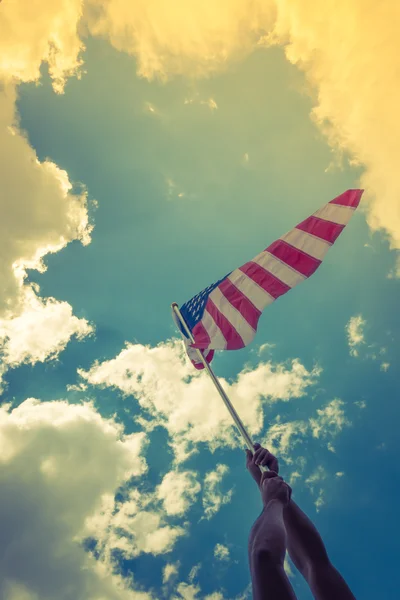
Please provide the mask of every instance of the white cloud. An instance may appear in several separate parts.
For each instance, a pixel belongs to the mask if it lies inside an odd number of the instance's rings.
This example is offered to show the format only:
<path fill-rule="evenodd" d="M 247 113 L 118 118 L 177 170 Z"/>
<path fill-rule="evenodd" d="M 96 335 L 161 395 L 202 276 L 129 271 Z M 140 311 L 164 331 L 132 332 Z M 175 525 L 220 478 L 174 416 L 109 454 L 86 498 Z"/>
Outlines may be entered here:
<path fill-rule="evenodd" d="M 170 341 L 153 348 L 137 344 L 128 344 L 114 359 L 94 364 L 88 371 L 80 370 L 79 374 L 84 381 L 95 386 L 116 388 L 125 395 L 135 396 L 142 410 L 142 415 L 136 419 L 144 429 L 149 430 L 159 425 L 166 428 L 178 462 L 186 459 L 196 448 L 197 443 L 206 442 L 211 450 L 221 446 L 234 447 L 237 443 L 237 435 L 228 412 L 205 373 L 196 373 L 184 354 L 181 341 Z M 230 383 L 223 379 L 220 380 L 245 424 L 253 435 L 260 433 L 263 427 L 263 406 L 280 401 L 286 401 L 304 396 L 308 387 L 316 382 L 320 372 L 317 368 L 309 371 L 296 359 L 287 364 L 274 364 L 270 361 L 262 362 L 253 369 L 247 368 L 239 374 L 236 380 Z"/>
<path fill-rule="evenodd" d="M 196 478 L 196 473 L 185 471 L 181 472 L 177 471 L 171 471 L 164 476 L 161 483 L 156 490 L 157 497 L 162 501 L 165 512 L 169 515 L 183 515 L 195 500 L 201 489 L 201 485 Z"/>
<path fill-rule="evenodd" d="M 79 240 L 84 244 L 89 243 L 91 228 L 88 221 L 87 195 L 84 190 L 79 194 L 73 193 L 67 174 L 50 161 L 39 162 L 35 152 L 17 126 L 15 112 L 16 91 L 12 85 L 2 86 L 0 78 L 0 152 L 2 156 L 0 164 L 0 349 L 3 355 L 2 375 L 9 368 L 25 362 L 33 363 L 56 357 L 73 335 L 80 339 L 91 332 L 92 328 L 85 319 L 75 317 L 69 304 L 51 299 L 42 299 L 38 296 L 39 288 L 25 283 L 26 269 L 35 269 L 43 273 L 46 268 L 42 259 L 48 254 L 62 250 L 71 240 Z"/>
<path fill-rule="evenodd" d="M 73 336 L 80 340 L 93 332 L 93 327 L 84 319 L 79 319 L 72 314 L 72 307 L 66 302 L 60 302 L 52 298 L 41 299 L 31 287 L 25 287 L 24 300 L 21 314 L 7 319 L 0 319 L 0 349 L 4 363 L 9 369 L 24 363 L 33 364 L 56 358 Z"/>
<path fill-rule="evenodd" d="M 220 486 L 223 478 L 230 471 L 226 464 L 218 464 L 215 470 L 208 473 L 204 476 L 203 493 L 204 518 L 209 519 L 213 517 L 220 509 L 224 505 L 230 502 L 233 493 L 232 489 L 227 492 L 223 493 Z"/>
<path fill-rule="evenodd" d="M 192 583 L 180 582 L 177 586 L 175 592 L 179 596 L 173 596 L 171 600 L 226 600 L 222 592 L 215 591 L 210 594 L 198 596 L 202 593 L 200 586 Z M 244 600 L 245 596 L 240 595 L 231 600 Z"/>
<path fill-rule="evenodd" d="M 358 347 L 365 343 L 364 332 L 364 327 L 366 322 L 361 315 L 357 315 L 350 318 L 349 322 L 346 326 L 347 337 L 351 355 L 357 357 L 358 355 Z"/>
<path fill-rule="evenodd" d="M 197 563 L 199 564 L 194 565 L 191 569 L 188 576 L 188 580 L 189 580 L 191 584 L 198 576 L 198 574 L 201 568 L 201 563 Z"/>
<path fill-rule="evenodd" d="M 318 466 L 312 474 L 305 480 L 305 484 L 309 487 L 310 490 L 313 495 L 317 496 L 314 504 L 316 509 L 318 513 L 320 509 L 325 503 L 325 490 L 321 487 L 321 483 L 327 478 L 327 473 L 323 466 Z"/>
<path fill-rule="evenodd" d="M 268 429 L 264 446 L 269 448 L 272 453 L 279 455 L 282 459 L 283 457 L 288 464 L 293 464 L 293 450 L 294 446 L 301 443 L 309 429 L 308 422 L 297 420 L 299 421 L 281 422 L 279 418 L 276 423 L 272 424 Z"/>
<path fill-rule="evenodd" d="M 310 419 L 310 424 L 312 435 L 316 438 L 325 438 L 329 436 L 333 437 L 342 431 L 343 427 L 351 425 L 349 421 L 346 417 L 343 408 L 344 404 L 343 400 L 335 399 L 328 403 L 325 407 L 316 411 L 318 416 Z"/>
<path fill-rule="evenodd" d="M 114 502 L 112 498 L 107 498 L 103 503 L 102 510 L 86 523 L 86 535 L 95 538 L 97 542 L 97 550 L 105 562 L 110 562 L 113 552 L 118 551 L 127 559 L 131 559 L 143 553 L 157 555 L 165 554 L 171 551 L 177 539 L 186 533 L 184 527 L 167 523 L 166 513 L 160 508 L 156 493 L 143 494 L 134 488 L 120 501 Z"/>
<path fill-rule="evenodd" d="M 0 486 L 2 491 L 0 499 L 0 526 L 2 533 L 2 550 L 0 554 L 0 596 L 4 598 L 52 600 L 58 596 L 70 600 L 98 600 L 101 596 L 111 600 L 150 600 L 150 594 L 131 591 L 122 578 L 112 573 L 112 564 L 96 561 L 86 553 L 79 542 L 85 531 L 87 520 L 99 511 L 104 498 L 113 496 L 120 485 L 132 476 L 141 476 L 147 468 L 141 453 L 146 438 L 142 433 L 124 436 L 121 426 L 110 420 L 102 418 L 90 404 L 71 405 L 64 401 L 44 402 L 30 399 L 13 409 L 8 406 L 0 408 Z"/>
<path fill-rule="evenodd" d="M 163 584 L 169 583 L 171 579 L 178 574 L 179 568 L 179 562 L 175 563 L 167 563 L 164 568 L 163 571 Z"/>
<path fill-rule="evenodd" d="M 230 555 L 229 548 L 223 544 L 217 543 L 214 549 L 214 557 L 218 560 L 222 561 L 229 560 Z"/>
<path fill-rule="evenodd" d="M 79 194 L 72 193 L 72 187 L 67 174 L 50 161 L 40 162 L 27 140 L 16 126 L 15 106 L 16 92 L 11 85 L 0 90 L 0 150 L 4 154 L 0 166 L 1 189 L 0 198 L 0 209 L 2 216 L 0 223 L 0 282 L 0 316 L 5 317 L 19 313 L 18 308 L 24 299 L 23 286 L 27 268 L 43 272 L 46 268 L 42 260 L 46 254 L 59 251 L 71 241 L 77 239 L 85 244 L 90 242 L 90 227 L 88 223 L 87 202 L 87 195 L 84 190 Z"/>
<path fill-rule="evenodd" d="M 384 372 L 387 372 L 390 367 L 390 363 L 386 362 L 383 362 L 380 367 L 380 370 Z"/>
<path fill-rule="evenodd" d="M 179 596 L 173 596 L 172 600 L 199 600 L 198 595 L 202 589 L 197 585 L 189 584 L 185 582 L 178 583 L 177 590 L 176 590 Z"/>
<path fill-rule="evenodd" d="M 77 32 L 78 25 L 82 12 L 82 0 L 62 0 L 56 3 L 33 0 L 28 5 L 22 0 L 3 4 L 0 13 L 0 257 L 0 345 L 4 360 L 0 374 L 4 375 L 8 367 L 27 362 L 33 363 L 55 357 L 65 346 L 73 335 L 80 338 L 90 333 L 91 328 L 85 320 L 74 317 L 68 303 L 38 297 L 38 287 L 26 284 L 26 269 L 34 269 L 42 272 L 47 270 L 43 260 L 47 254 L 61 251 L 70 241 L 79 240 L 84 244 L 89 243 L 91 229 L 88 218 L 86 191 L 74 192 L 67 173 L 49 160 L 39 161 L 35 152 L 20 129 L 15 107 L 17 93 L 16 86 L 22 82 L 39 81 L 42 62 L 47 62 L 54 89 L 60 93 L 67 77 L 78 73 L 81 62 L 79 56 L 83 46 Z"/>

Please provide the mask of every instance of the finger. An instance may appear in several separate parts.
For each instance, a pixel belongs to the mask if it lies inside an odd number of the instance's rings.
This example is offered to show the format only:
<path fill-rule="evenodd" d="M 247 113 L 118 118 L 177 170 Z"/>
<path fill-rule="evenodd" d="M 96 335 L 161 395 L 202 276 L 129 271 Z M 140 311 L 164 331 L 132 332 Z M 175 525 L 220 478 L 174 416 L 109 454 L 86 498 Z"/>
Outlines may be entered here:
<path fill-rule="evenodd" d="M 273 458 L 270 452 L 266 449 L 265 448 L 262 458 L 262 462 L 259 464 L 262 464 L 264 466 L 268 466 L 268 467 L 272 464 L 273 460 Z"/>
<path fill-rule="evenodd" d="M 260 454 L 263 450 L 263 449 L 264 448 L 260 447 L 254 452 L 253 457 L 253 461 L 255 464 Z"/>
<path fill-rule="evenodd" d="M 251 463 L 252 463 L 253 455 L 251 451 L 247 449 L 246 452 L 246 465 L 248 468 Z"/>
<path fill-rule="evenodd" d="M 267 450 L 263 448 L 259 448 L 261 449 L 257 451 L 257 456 L 254 461 L 257 465 L 262 464 L 267 452 Z"/>
<path fill-rule="evenodd" d="M 261 446 L 259 443 L 255 443 L 253 446 L 255 451 L 256 450 L 259 449 Z"/>
<path fill-rule="evenodd" d="M 275 471 L 277 474 L 279 471 L 279 466 L 277 458 L 270 452 L 266 449 L 266 453 L 264 457 L 262 465 L 264 466 L 268 466 L 269 469 Z"/>

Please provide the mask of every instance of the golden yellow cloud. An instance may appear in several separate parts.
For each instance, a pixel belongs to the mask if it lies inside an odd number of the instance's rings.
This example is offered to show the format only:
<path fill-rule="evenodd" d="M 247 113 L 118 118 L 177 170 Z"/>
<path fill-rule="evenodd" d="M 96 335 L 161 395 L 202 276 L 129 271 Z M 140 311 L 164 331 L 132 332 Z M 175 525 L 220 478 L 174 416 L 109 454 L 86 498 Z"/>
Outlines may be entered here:
<path fill-rule="evenodd" d="M 79 54 L 84 47 L 78 35 L 77 29 L 82 12 L 83 0 L 57 0 L 57 2 L 36 0 L 17 0 L 9 1 L 5 0 L 0 10 L 0 80 L 34 81 L 40 79 L 40 69 L 42 62 L 48 62 L 49 71 L 57 91 L 61 91 L 66 78 L 76 72 L 80 65 Z"/>
<path fill-rule="evenodd" d="M 361 180 L 361 186 L 366 188 L 365 198 L 369 205 L 367 219 L 372 230 L 384 229 L 388 235 L 392 248 L 400 249 L 400 181 L 398 175 L 398 165 L 400 158 L 400 124 L 397 118 L 398 107 L 400 103 L 400 4 L 391 1 L 375 2 L 368 0 L 327 0 L 322 3 L 315 0 L 291 0 L 291 2 L 277 1 L 278 12 L 275 30 L 276 41 L 287 44 L 286 51 L 287 58 L 303 70 L 317 93 L 317 102 L 313 112 L 314 119 L 326 133 L 331 144 L 349 153 L 355 162 L 366 168 Z"/>
<path fill-rule="evenodd" d="M 178 74 L 190 77 L 206 76 L 224 69 L 234 61 L 243 58 L 261 44 L 267 46 L 276 43 L 285 45 L 287 58 L 304 71 L 314 90 L 316 101 L 312 116 L 325 133 L 329 144 L 349 154 L 352 161 L 366 168 L 359 184 L 366 189 L 367 219 L 372 230 L 383 229 L 388 236 L 392 248 L 400 249 L 400 185 L 397 174 L 400 157 L 400 125 L 397 119 L 397 108 L 400 104 L 400 35 L 400 4 L 390 1 L 378 3 L 367 0 L 290 0 L 219 0 L 172 0 L 166 4 L 163 0 L 100 0 L 90 0 L 85 17 L 92 35 L 106 37 L 115 48 L 136 56 L 139 75 L 149 78 L 157 77 L 164 78 Z"/>
<path fill-rule="evenodd" d="M 366 168 L 359 184 L 366 189 L 364 204 L 368 205 L 367 220 L 372 230 L 383 230 L 387 235 L 392 248 L 400 249 L 400 184 L 397 177 L 397 167 L 400 157 L 400 125 L 397 119 L 397 108 L 400 104 L 400 80 L 398 76 L 400 65 L 400 4 L 390 0 L 378 3 L 371 0 L 327 0 L 322 3 L 315 0 L 198 0 L 106 0 L 61 0 L 57 3 L 16 0 L 3 3 L 0 13 L 0 80 L 12 77 L 22 81 L 38 80 L 40 64 L 47 61 L 56 91 L 61 91 L 65 78 L 79 70 L 82 33 L 105 38 L 117 49 L 136 57 L 139 75 L 150 79 L 181 75 L 191 78 L 207 76 L 227 68 L 235 61 L 243 59 L 257 47 L 278 44 L 285 46 L 287 58 L 304 72 L 313 89 L 315 104 L 312 116 L 327 136 L 330 145 L 348 154 L 353 162 Z"/>
<path fill-rule="evenodd" d="M 40 68 L 43 62 L 47 62 L 55 91 L 61 92 L 66 78 L 77 72 L 80 64 L 79 54 L 83 46 L 77 32 L 82 10 L 82 0 L 38 1 L 13 0 L 2 3 L 0 10 L 0 350 L 2 357 L 0 368 L 0 392 L 2 376 L 9 368 L 25 362 L 43 361 L 56 356 L 74 334 L 81 338 L 93 330 L 86 320 L 74 317 L 70 304 L 52 299 L 43 299 L 38 295 L 39 288 L 26 283 L 26 269 L 46 270 L 42 259 L 48 254 L 62 250 L 70 241 L 78 239 L 89 244 L 91 227 L 88 220 L 87 195 L 84 190 L 79 194 L 74 194 L 67 173 L 50 161 L 39 162 L 35 151 L 20 128 L 16 111 L 17 83 L 35 81 L 40 78 Z"/>
<path fill-rule="evenodd" d="M 270 1 L 248 0 L 172 0 L 168 2 L 159 0 L 88 0 L 85 18 L 91 35 L 105 37 L 116 49 L 135 56 L 138 62 L 138 74 L 149 79 L 156 77 L 165 78 L 171 75 L 181 74 L 191 77 L 205 76 L 225 68 L 228 62 L 245 56 L 252 51 L 261 34 L 274 23 L 274 3 Z"/>

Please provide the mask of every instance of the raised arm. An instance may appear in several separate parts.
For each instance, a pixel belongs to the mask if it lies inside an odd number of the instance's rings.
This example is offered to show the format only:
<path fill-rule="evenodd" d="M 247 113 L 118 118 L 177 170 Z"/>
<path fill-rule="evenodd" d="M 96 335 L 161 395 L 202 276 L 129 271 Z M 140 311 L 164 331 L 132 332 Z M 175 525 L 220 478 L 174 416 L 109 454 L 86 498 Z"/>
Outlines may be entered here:
<path fill-rule="evenodd" d="M 249 558 L 253 589 L 253 600 L 297 600 L 284 569 L 284 561 L 286 550 L 286 533 L 283 518 L 283 512 L 290 499 L 291 489 L 276 473 L 270 471 L 263 473 L 260 483 L 260 487 L 264 508 L 251 535 L 252 541 L 249 548 Z"/>
<path fill-rule="evenodd" d="M 307 516 L 291 498 L 283 511 L 283 519 L 287 537 L 286 543 L 289 555 L 294 564 L 306 580 L 316 600 L 356 600 L 343 578 L 330 561 L 324 544 L 320 535 L 315 526 Z M 256 443 L 254 454 L 247 450 L 246 466 L 259 488 L 263 474 L 258 466 L 266 466 L 274 472 L 279 473 L 279 466 L 277 458 L 266 449 Z"/>

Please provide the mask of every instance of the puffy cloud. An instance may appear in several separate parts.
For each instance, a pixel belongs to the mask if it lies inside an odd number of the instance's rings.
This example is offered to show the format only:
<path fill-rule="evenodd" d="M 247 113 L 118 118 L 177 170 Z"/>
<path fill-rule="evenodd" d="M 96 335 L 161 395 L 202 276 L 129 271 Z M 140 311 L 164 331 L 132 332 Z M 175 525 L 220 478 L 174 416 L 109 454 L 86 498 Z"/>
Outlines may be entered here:
<path fill-rule="evenodd" d="M 264 445 L 273 453 L 278 455 L 282 458 L 289 464 L 293 463 L 292 455 L 294 446 L 301 443 L 309 430 L 308 422 L 302 420 L 283 422 L 278 418 L 276 423 L 274 423 L 269 427 Z"/>
<path fill-rule="evenodd" d="M 294 452 L 294 448 L 302 443 L 311 436 L 316 439 L 322 439 L 326 441 L 328 450 L 335 452 L 332 442 L 343 429 L 351 425 L 344 412 L 344 402 L 338 399 L 334 399 L 326 404 L 323 408 L 316 409 L 316 416 L 306 419 L 283 422 L 279 416 L 276 419 L 267 430 L 264 446 L 269 448 L 272 452 L 284 460 L 286 464 L 291 466 L 294 470 L 289 474 L 289 481 L 292 485 L 300 477 L 306 465 L 306 458 L 299 455 L 299 451 Z M 296 458 L 292 458 L 295 454 Z"/>
<path fill-rule="evenodd" d="M 393 248 L 400 249 L 400 209 L 398 199 L 400 191 L 397 170 L 400 152 L 400 126 L 396 117 L 400 98 L 400 82 L 393 75 L 399 68 L 400 44 L 398 33 L 400 9 L 396 3 L 374 3 L 370 0 L 329 0 L 326 4 L 313 0 L 260 0 L 250 3 L 245 0 L 224 0 L 217 3 L 207 0 L 203 2 L 174 0 L 166 8 L 162 0 L 138 0 L 133 5 L 127 0 L 90 0 L 85 17 L 91 35 L 105 37 L 116 48 L 134 56 L 138 62 L 138 74 L 149 79 L 183 74 L 191 77 L 208 76 L 243 58 L 256 48 L 278 44 L 285 46 L 287 58 L 305 72 L 315 105 L 311 116 L 325 134 L 330 145 L 341 154 L 349 154 L 352 164 L 364 166 L 360 185 L 366 189 L 365 200 L 368 223 L 373 230 L 384 229 Z"/>
<path fill-rule="evenodd" d="M 373 230 L 382 228 L 387 232 L 392 248 L 400 248 L 400 208 L 398 200 L 400 188 L 397 173 L 397 165 L 400 154 L 400 126 L 396 118 L 397 110 L 400 100 L 400 82 L 392 75 L 399 69 L 400 45 L 398 27 L 400 20 L 400 7 L 395 3 L 376 3 L 359 0 L 330 0 L 322 5 L 314 0 L 298 0 L 288 3 L 277 0 L 278 15 L 274 33 L 276 42 L 287 44 L 286 53 L 289 60 L 303 69 L 316 93 L 316 105 L 313 111 L 313 116 L 320 127 L 325 131 L 332 146 L 349 154 L 353 162 L 364 167 L 365 171 L 361 179 L 361 186 L 365 188 L 369 224 Z"/>
<path fill-rule="evenodd" d="M 43 299 L 37 296 L 33 288 L 26 286 L 24 290 L 24 300 L 21 314 L 7 319 L 0 319 L 0 351 L 2 355 L 4 370 L 15 367 L 23 363 L 33 364 L 55 358 L 65 347 L 73 335 L 79 340 L 93 332 L 93 327 L 84 319 L 80 319 L 72 314 L 72 307 L 66 302 L 60 302 L 52 298 Z M 0 374 L 0 390 L 1 386 L 1 372 Z"/>
<path fill-rule="evenodd" d="M 57 252 L 74 240 L 89 244 L 91 227 L 88 218 L 86 190 L 75 192 L 66 172 L 49 160 L 41 162 L 20 128 L 15 110 L 17 83 L 39 81 L 41 64 L 46 61 L 55 91 L 62 92 L 66 78 L 78 73 L 81 62 L 79 56 L 83 46 L 78 34 L 78 26 L 82 13 L 83 0 L 62 0 L 58 3 L 16 0 L 10 3 L 4 3 L 0 12 L 0 244 L 0 346 L 4 359 L 1 369 L 0 376 L 4 375 L 8 367 L 25 362 L 33 363 L 55 357 L 73 335 L 81 338 L 92 331 L 86 320 L 74 317 L 69 304 L 51 299 L 43 300 L 38 297 L 38 288 L 25 283 L 26 269 L 35 269 L 42 272 L 46 269 L 43 259 L 47 254 Z"/>
<path fill-rule="evenodd" d="M 191 584 L 184 582 L 178 584 L 176 592 L 180 595 L 178 596 L 174 596 L 172 600 L 199 600 L 198 594 L 202 591 L 198 585 Z"/>
<path fill-rule="evenodd" d="M 217 4 L 211 0 L 206 0 L 200 3 L 195 0 L 175 0 L 166 6 L 161 0 L 138 0 L 133 4 L 125 0 L 111 0 L 107 2 L 92 0 L 88 3 L 86 18 L 91 35 L 105 37 L 117 49 L 135 56 L 138 62 L 138 74 L 149 79 L 156 77 L 165 78 L 172 75 L 206 76 L 226 68 L 227 61 L 241 59 L 254 49 L 256 43 L 260 36 L 260 26 L 268 27 L 273 24 L 274 8 L 273 3 L 257 1 L 249 4 L 246 0 L 220 0 Z"/>
<path fill-rule="evenodd" d="M 204 518 L 209 519 L 217 513 L 223 505 L 229 503 L 232 497 L 233 491 L 232 489 L 225 493 L 223 493 L 220 486 L 223 478 L 229 471 L 228 465 L 218 464 L 215 470 L 208 473 L 204 476 L 203 496 Z"/>
<path fill-rule="evenodd" d="M 164 584 L 169 582 L 172 578 L 178 574 L 179 567 L 179 563 L 167 563 L 164 568 L 163 571 L 163 582 Z"/>
<path fill-rule="evenodd" d="M 120 485 L 130 477 L 143 475 L 147 467 L 141 453 L 145 439 L 143 432 L 124 437 L 121 426 L 100 416 L 90 404 L 71 405 L 63 401 L 42 403 L 30 398 L 14 409 L 3 406 L 0 410 L 0 526 L 2 533 L 2 543 L 0 551 L 0 596 L 8 600 L 34 599 L 51 600 L 56 597 L 74 600 L 98 600 L 101 596 L 114 600 L 150 600 L 151 595 L 131 590 L 121 578 L 113 574 L 112 564 L 96 561 L 85 552 L 79 541 L 86 527 L 86 521 L 99 510 L 105 497 L 112 497 Z"/>
<path fill-rule="evenodd" d="M 56 3 L 32 1 L 27 8 L 23 0 L 4 5 L 0 15 L 0 79 L 26 81 L 39 80 L 41 62 L 47 62 L 56 90 L 61 91 L 66 77 L 79 71 L 83 46 L 79 33 L 89 30 L 90 34 L 108 39 L 115 48 L 137 58 L 139 76 L 164 78 L 178 74 L 193 77 L 206 76 L 228 68 L 229 64 L 243 58 L 262 45 L 280 44 L 285 46 L 287 58 L 305 72 L 315 104 L 312 117 L 321 128 L 333 148 L 350 155 L 352 163 L 365 167 L 360 184 L 366 189 L 365 200 L 370 228 L 385 230 L 393 248 L 400 249 L 400 230 L 399 187 L 397 169 L 400 151 L 400 131 L 396 116 L 400 98 L 400 84 L 392 74 L 399 68 L 400 43 L 397 33 L 400 20 L 400 8 L 394 3 L 366 3 L 361 0 L 330 0 L 323 5 L 315 0 L 295 0 L 289 3 L 282 0 L 257 0 L 249 4 L 246 0 L 198 1 L 172 0 L 167 8 L 162 0 L 138 0 L 132 4 L 127 0 L 63 0 Z M 391 276 L 399 276 L 396 267 Z"/>
<path fill-rule="evenodd" d="M 218 560 L 225 561 L 223 560 L 228 560 L 230 555 L 229 549 L 227 546 L 217 543 L 214 549 L 214 557 Z"/>
<path fill-rule="evenodd" d="M 179 596 L 174 595 L 171 600 L 224 600 L 224 596 L 220 591 L 215 591 L 210 594 L 198 596 L 201 594 L 201 590 L 200 586 L 192 583 L 180 582 L 177 586 L 175 591 Z M 244 600 L 244 596 L 237 596 L 232 600 Z"/>
<path fill-rule="evenodd" d="M 114 359 L 94 364 L 88 371 L 80 370 L 79 374 L 84 381 L 96 386 L 117 388 L 125 395 L 134 395 L 142 410 L 136 419 L 147 431 L 157 426 L 166 427 L 178 462 L 185 460 L 201 441 L 207 443 L 211 450 L 221 446 L 236 446 L 237 435 L 230 416 L 206 374 L 195 371 L 184 355 L 181 341 L 170 341 L 153 348 L 137 344 L 128 344 Z M 230 383 L 221 379 L 223 385 L 246 426 L 252 434 L 258 434 L 263 428 L 263 407 L 271 403 L 302 397 L 306 393 L 307 387 L 315 383 L 321 370 L 316 368 L 309 372 L 297 359 L 287 364 L 274 364 L 270 362 L 262 362 L 253 369 L 247 368 L 239 374 L 236 380 Z"/>
<path fill-rule="evenodd" d="M 131 559 L 143 553 L 157 555 L 164 554 L 171 551 L 177 539 L 185 533 L 185 529 L 177 525 L 170 525 L 167 521 L 166 514 L 160 507 L 157 496 L 154 492 L 146 494 L 141 493 L 136 487 L 129 490 L 122 500 L 115 502 L 113 498 L 108 497 L 103 500 L 102 510 L 86 522 L 85 535 L 96 540 L 96 551 L 106 563 L 111 562 L 113 554 L 117 551 L 126 559 Z"/>
<path fill-rule="evenodd" d="M 77 239 L 87 244 L 90 240 L 90 227 L 88 223 L 87 202 L 87 195 L 85 191 L 80 194 L 71 193 L 72 187 L 67 174 L 50 161 L 38 162 L 37 155 L 24 136 L 15 126 L 16 118 L 14 113 L 15 89 L 10 85 L 0 91 L 0 178 L 1 182 L 0 195 L 0 209 L 2 217 L 0 221 L 0 282 L 0 315 L 5 317 L 18 312 L 18 307 L 24 302 L 23 285 L 26 269 L 46 270 L 42 259 L 46 254 L 59 251 L 71 241 Z"/>
<path fill-rule="evenodd" d="M 35 81 L 40 78 L 40 69 L 42 62 L 46 62 L 56 90 L 61 92 L 66 78 L 77 72 L 81 63 L 79 55 L 83 48 L 83 44 L 78 35 L 78 25 L 82 12 L 83 0 L 61 0 L 57 2 L 32 0 L 28 4 L 22 0 L 16 0 L 12 2 L 4 2 L 0 14 L 0 80 Z"/>
<path fill-rule="evenodd" d="M 81 46 L 76 30 L 81 11 L 81 0 L 41 4 L 35 0 L 28 5 L 18 0 L 11 3 L 5 3 L 0 13 L 0 252 L 0 349 L 4 357 L 0 375 L 4 375 L 9 366 L 51 358 L 64 348 L 71 336 L 75 335 L 80 338 L 90 333 L 91 328 L 85 320 L 74 317 L 68 303 L 59 303 L 52 299 L 42 300 L 37 296 L 38 288 L 25 283 L 27 269 L 35 269 L 42 272 L 46 269 L 43 259 L 47 254 L 57 252 L 74 240 L 89 244 L 91 227 L 88 218 L 86 190 L 75 192 L 66 172 L 49 160 L 41 162 L 19 126 L 15 111 L 16 83 L 39 80 L 41 61 L 47 61 L 56 90 L 61 91 L 64 78 L 75 72 L 79 64 L 78 56 Z"/>
<path fill-rule="evenodd" d="M 341 432 L 344 427 L 350 425 L 349 421 L 346 417 L 343 410 L 344 402 L 338 399 L 334 399 L 328 403 L 325 407 L 316 411 L 318 416 L 310 419 L 310 424 L 312 435 L 316 438 L 334 436 Z"/>
<path fill-rule="evenodd" d="M 164 477 L 156 492 L 158 497 L 163 503 L 164 510 L 169 515 L 183 515 L 195 500 L 201 489 L 201 484 L 197 481 L 195 473 L 187 471 L 182 472 L 176 471 L 169 471 Z"/>
<path fill-rule="evenodd" d="M 366 322 L 361 315 L 357 315 L 350 318 L 349 322 L 346 326 L 347 337 L 351 355 L 357 357 L 358 355 L 358 347 L 365 343 L 364 332 L 364 327 Z"/>

